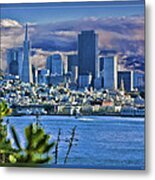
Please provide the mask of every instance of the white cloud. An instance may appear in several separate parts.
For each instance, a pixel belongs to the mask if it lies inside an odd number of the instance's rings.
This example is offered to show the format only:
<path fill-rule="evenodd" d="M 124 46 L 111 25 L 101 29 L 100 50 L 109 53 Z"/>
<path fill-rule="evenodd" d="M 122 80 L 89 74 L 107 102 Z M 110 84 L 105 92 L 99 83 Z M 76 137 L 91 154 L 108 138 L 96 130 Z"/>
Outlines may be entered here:
<path fill-rule="evenodd" d="M 43 66 L 48 55 L 57 52 L 61 53 L 64 55 L 71 52 L 77 50 L 77 36 L 80 31 L 85 30 L 90 30 L 95 29 L 99 36 L 99 49 L 108 48 L 114 48 L 121 52 L 128 52 L 128 54 L 139 54 L 143 56 L 144 54 L 144 17 L 133 16 L 131 17 L 109 17 L 105 18 L 87 17 L 80 19 L 72 21 L 59 22 L 41 25 L 33 23 L 29 23 L 29 28 L 31 44 L 36 50 L 36 54 L 32 57 L 32 61 L 35 65 L 38 62 L 39 66 Z M 2 19 L 1 22 L 2 29 L 1 34 L 1 40 L 2 56 L 3 62 L 5 59 L 5 49 L 24 45 L 23 44 L 24 36 L 24 25 L 23 25 L 16 21 L 11 19 Z"/>
<path fill-rule="evenodd" d="M 20 23 L 14 20 L 10 19 L 1 19 L 1 27 L 8 28 L 21 28 L 22 26 Z"/>
<path fill-rule="evenodd" d="M 54 31 L 56 32 L 51 32 L 51 35 L 61 36 L 71 38 L 75 38 L 76 35 L 77 37 L 77 32 L 75 31 Z"/>

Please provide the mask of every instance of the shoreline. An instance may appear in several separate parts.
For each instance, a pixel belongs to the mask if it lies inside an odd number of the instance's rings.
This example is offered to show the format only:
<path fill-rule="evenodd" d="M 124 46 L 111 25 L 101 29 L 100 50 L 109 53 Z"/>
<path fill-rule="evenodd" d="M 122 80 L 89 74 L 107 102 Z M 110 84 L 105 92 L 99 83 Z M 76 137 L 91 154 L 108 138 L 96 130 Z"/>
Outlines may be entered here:
<path fill-rule="evenodd" d="M 145 120 L 145 116 L 131 115 L 127 115 L 113 114 L 103 114 L 97 115 L 93 114 L 89 115 L 81 115 L 76 117 L 76 115 L 64 114 L 39 114 L 41 115 L 35 114 L 29 114 L 31 115 L 26 114 L 22 114 L 20 115 L 10 115 L 7 117 L 15 117 L 30 116 L 39 116 L 37 117 L 42 116 L 50 116 L 50 117 L 54 116 L 58 116 L 63 117 L 61 116 L 68 117 L 66 116 L 73 117 L 74 117 L 78 119 L 78 118 L 83 117 L 89 117 L 94 116 L 99 117 L 104 116 L 102 117 L 106 116 L 104 117 L 111 117 L 109 116 L 114 117 L 120 117 L 124 118 L 122 117 L 127 118 L 129 117 L 134 118 L 144 118 Z"/>

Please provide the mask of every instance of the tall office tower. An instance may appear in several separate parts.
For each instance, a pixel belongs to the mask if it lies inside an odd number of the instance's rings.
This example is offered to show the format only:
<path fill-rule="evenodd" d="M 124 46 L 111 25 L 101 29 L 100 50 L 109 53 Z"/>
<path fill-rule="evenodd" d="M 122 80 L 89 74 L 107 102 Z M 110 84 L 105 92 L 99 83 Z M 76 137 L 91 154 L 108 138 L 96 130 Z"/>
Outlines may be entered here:
<path fill-rule="evenodd" d="M 92 77 L 91 73 L 87 73 L 89 74 L 81 75 L 79 77 L 79 87 L 82 88 L 87 88 L 91 86 L 92 81 Z"/>
<path fill-rule="evenodd" d="M 33 83 L 38 84 L 38 68 L 33 65 L 32 66 L 32 71 Z"/>
<path fill-rule="evenodd" d="M 46 62 L 46 69 L 48 69 L 51 75 L 52 69 L 52 55 L 51 55 L 47 57 Z"/>
<path fill-rule="evenodd" d="M 135 70 L 134 75 L 134 88 L 137 88 L 139 91 L 144 90 L 145 86 L 145 77 L 144 73 L 140 72 L 136 72 Z"/>
<path fill-rule="evenodd" d="M 118 57 L 116 56 L 105 56 L 104 59 L 104 89 L 115 90 L 117 89 L 117 61 Z"/>
<path fill-rule="evenodd" d="M 71 82 L 73 83 L 77 83 L 78 77 L 78 66 L 72 66 L 71 69 Z"/>
<path fill-rule="evenodd" d="M 118 74 L 118 89 L 122 88 L 121 87 L 122 81 L 123 81 L 125 91 L 129 92 L 133 90 L 133 71 L 119 71 Z"/>
<path fill-rule="evenodd" d="M 63 62 L 60 54 L 54 54 L 50 56 L 48 56 L 46 63 L 46 69 L 47 69 L 49 70 L 51 75 L 63 75 Z"/>
<path fill-rule="evenodd" d="M 7 73 L 14 75 L 18 75 L 21 79 L 22 71 L 23 55 L 23 49 L 21 48 L 10 48 L 12 49 L 7 49 L 7 54 L 6 52 L 7 58 Z"/>
<path fill-rule="evenodd" d="M 39 69 L 38 72 L 38 84 L 49 84 L 50 77 L 50 73 L 48 69 Z"/>
<path fill-rule="evenodd" d="M 99 59 L 100 63 L 100 72 L 104 70 L 104 57 L 102 55 Z"/>
<path fill-rule="evenodd" d="M 71 72 L 72 71 L 72 67 L 77 66 L 78 66 L 78 55 L 76 54 L 71 54 L 73 55 L 68 55 L 67 59 L 68 63 L 68 72 Z"/>
<path fill-rule="evenodd" d="M 63 56 L 63 62 L 62 60 L 63 64 L 63 74 L 67 74 L 68 72 L 68 63 L 66 55 L 64 58 Z"/>
<path fill-rule="evenodd" d="M 79 76 L 88 75 L 90 73 L 92 74 L 92 78 L 98 78 L 99 76 L 99 61 L 97 55 L 98 57 L 98 36 L 93 30 L 91 31 L 82 31 L 78 36 L 78 56 L 79 72 Z"/>
<path fill-rule="evenodd" d="M 95 78 L 94 81 L 94 88 L 97 89 L 101 89 L 103 86 L 103 82 L 101 81 L 103 81 L 102 77 L 98 77 L 100 78 Z"/>
<path fill-rule="evenodd" d="M 104 57 L 102 56 L 99 57 L 99 63 L 100 65 L 99 70 L 100 68 L 99 72 L 100 70 L 100 76 L 103 80 L 104 72 Z"/>
<path fill-rule="evenodd" d="M 33 82 L 32 71 L 32 66 L 30 60 L 30 42 L 28 36 L 28 25 L 26 25 L 25 37 L 24 44 L 24 56 L 23 63 L 22 68 L 23 66 L 22 71 L 22 76 L 21 80 L 26 83 L 28 83 Z"/>
<path fill-rule="evenodd" d="M 57 75 L 63 75 L 63 64 L 62 59 L 60 54 L 54 54 L 52 57 L 52 74 Z"/>

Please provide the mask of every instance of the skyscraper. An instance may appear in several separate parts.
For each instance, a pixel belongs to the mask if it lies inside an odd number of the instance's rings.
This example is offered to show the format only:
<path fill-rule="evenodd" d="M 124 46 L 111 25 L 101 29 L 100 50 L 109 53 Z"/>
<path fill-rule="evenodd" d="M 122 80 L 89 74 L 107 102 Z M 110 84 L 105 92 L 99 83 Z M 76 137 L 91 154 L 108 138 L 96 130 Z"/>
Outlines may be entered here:
<path fill-rule="evenodd" d="M 28 36 L 28 25 L 26 25 L 25 37 L 24 44 L 24 56 L 23 63 L 22 68 L 23 66 L 22 71 L 22 76 L 21 80 L 26 83 L 28 83 L 33 82 L 32 73 L 32 66 L 30 60 L 30 42 Z"/>
<path fill-rule="evenodd" d="M 101 73 L 104 69 L 104 57 L 102 55 L 99 59 L 100 65 L 100 71 Z"/>
<path fill-rule="evenodd" d="M 23 49 L 21 48 L 9 48 L 11 49 L 7 49 L 7 54 L 6 52 L 7 58 L 7 73 L 14 75 L 19 75 L 17 76 L 21 77 L 22 71 L 23 55 Z"/>
<path fill-rule="evenodd" d="M 38 72 L 38 84 L 49 84 L 49 80 L 50 78 L 49 77 L 50 73 L 48 69 L 39 69 Z"/>
<path fill-rule="evenodd" d="M 104 59 L 104 89 L 115 90 L 117 89 L 117 56 L 105 56 Z"/>
<path fill-rule="evenodd" d="M 78 58 L 79 72 L 79 76 L 88 75 L 90 72 L 92 75 L 92 77 L 93 79 L 99 76 L 99 65 L 98 56 L 98 35 L 92 30 L 90 31 L 82 31 L 78 36 Z"/>
<path fill-rule="evenodd" d="M 47 57 L 46 62 L 46 69 L 48 69 L 51 75 L 52 69 L 52 55 L 51 55 Z"/>
<path fill-rule="evenodd" d="M 72 71 L 72 67 L 78 66 L 78 55 L 76 54 L 70 54 L 72 55 L 68 55 L 68 60 L 67 58 L 68 62 L 68 72 L 71 72 Z"/>
<path fill-rule="evenodd" d="M 121 84 L 123 80 L 124 88 L 125 90 L 129 92 L 133 90 L 133 71 L 119 71 L 118 74 L 118 88 L 121 88 Z"/>
<path fill-rule="evenodd" d="M 71 82 L 73 83 L 77 83 L 78 77 L 78 66 L 72 66 L 71 69 Z"/>
<path fill-rule="evenodd" d="M 86 74 L 82 75 L 79 76 L 79 87 L 82 88 L 87 88 L 91 86 L 92 81 L 92 77 L 91 72 L 90 74 Z"/>
<path fill-rule="evenodd" d="M 145 74 L 141 72 L 138 72 L 134 71 L 134 88 L 137 88 L 139 91 L 144 90 L 145 86 L 144 87 L 145 81 Z"/>
<path fill-rule="evenodd" d="M 51 75 L 63 75 L 63 62 L 60 54 L 54 54 L 52 55 L 47 58 L 46 65 L 46 69 L 47 69 L 49 70 Z"/>
<path fill-rule="evenodd" d="M 33 83 L 38 84 L 38 67 L 35 67 L 33 64 L 32 67 L 32 71 Z"/>

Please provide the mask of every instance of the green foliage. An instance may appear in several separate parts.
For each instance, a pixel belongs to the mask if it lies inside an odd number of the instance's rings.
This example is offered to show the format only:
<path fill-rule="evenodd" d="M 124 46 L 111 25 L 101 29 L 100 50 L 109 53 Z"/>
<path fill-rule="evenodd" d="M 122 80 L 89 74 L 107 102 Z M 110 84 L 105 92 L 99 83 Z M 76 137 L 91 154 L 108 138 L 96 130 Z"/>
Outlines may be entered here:
<path fill-rule="evenodd" d="M 8 154 L 8 153 L 13 151 L 12 147 L 11 142 L 8 138 L 7 140 L 7 126 L 2 124 L 1 122 L 0 124 L 0 154 L 5 153 L 3 154 Z"/>
<path fill-rule="evenodd" d="M 3 99 L 0 103 L 0 119 L 2 122 L 2 118 L 11 114 L 12 112 L 12 111 L 8 106 L 7 104 Z"/>
<path fill-rule="evenodd" d="M 32 124 L 25 128 L 25 132 L 26 146 L 22 147 L 16 131 L 14 127 L 11 127 L 12 137 L 16 146 L 16 148 L 14 148 L 10 140 L 11 139 L 7 139 L 7 125 L 3 123 L 3 118 L 6 116 L 10 115 L 12 111 L 8 106 L 5 101 L 2 100 L 0 103 L 0 163 L 17 163 L 38 164 L 45 163 L 49 162 L 52 158 L 52 157 L 48 155 L 50 149 L 54 147 L 55 143 L 54 142 L 50 143 L 49 140 L 50 140 L 50 136 L 44 132 L 44 129 L 37 124 Z"/>
<path fill-rule="evenodd" d="M 19 141 L 18 142 L 18 138 L 14 127 L 11 127 L 13 138 L 19 150 L 20 149 L 21 150 L 22 149 Z"/>
<path fill-rule="evenodd" d="M 8 106 L 5 101 L 1 101 L 0 104 L 0 164 L 4 164 L 9 163 L 18 165 L 35 165 L 39 164 L 48 163 L 52 158 L 53 157 L 49 155 L 50 150 L 55 147 L 55 160 L 55 164 L 57 164 L 58 158 L 58 146 L 60 141 L 60 137 L 61 133 L 59 128 L 58 138 L 57 140 L 56 147 L 54 142 L 50 142 L 50 135 L 46 134 L 43 128 L 39 126 L 39 123 L 37 122 L 33 124 L 31 124 L 27 127 L 25 129 L 25 137 L 26 145 L 22 148 L 21 143 L 17 133 L 14 127 L 12 126 L 11 128 L 12 138 L 14 142 L 15 146 L 14 148 L 13 145 L 10 140 L 10 139 L 7 138 L 7 124 L 3 124 L 3 118 L 9 115 L 13 112 L 12 111 Z M 68 159 L 73 143 L 75 134 L 76 126 L 72 129 L 72 133 L 71 137 L 69 141 L 68 149 L 66 155 L 64 163 L 66 163 Z"/>
<path fill-rule="evenodd" d="M 14 127 L 11 127 L 11 131 L 14 138 L 15 143 L 17 148 L 18 153 L 14 153 L 14 154 L 10 156 L 10 161 L 13 163 L 19 163 L 34 164 L 38 164 L 45 163 L 49 162 L 52 158 L 52 157 L 48 155 L 49 152 L 51 148 L 53 148 L 55 144 L 54 142 L 49 143 L 50 136 L 44 132 L 43 128 L 40 127 L 36 124 L 32 124 L 25 128 L 25 130 L 26 146 L 23 148 L 21 147 L 20 142 Z"/>
<path fill-rule="evenodd" d="M 9 160 L 7 160 L 8 155 L 14 151 L 13 147 L 12 149 L 11 141 L 8 139 L 7 138 L 7 125 L 5 124 L 3 124 L 3 119 L 1 119 L 5 116 L 9 115 L 11 112 L 11 111 L 8 107 L 8 105 L 4 102 L 6 101 L 1 101 L 0 104 L 0 163 L 4 163 Z"/>

